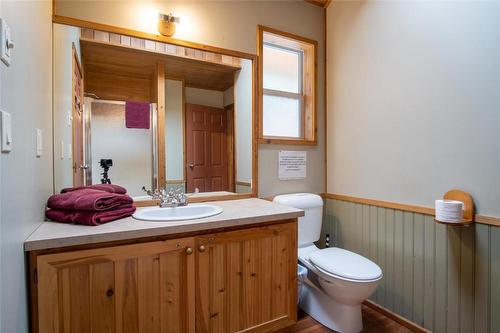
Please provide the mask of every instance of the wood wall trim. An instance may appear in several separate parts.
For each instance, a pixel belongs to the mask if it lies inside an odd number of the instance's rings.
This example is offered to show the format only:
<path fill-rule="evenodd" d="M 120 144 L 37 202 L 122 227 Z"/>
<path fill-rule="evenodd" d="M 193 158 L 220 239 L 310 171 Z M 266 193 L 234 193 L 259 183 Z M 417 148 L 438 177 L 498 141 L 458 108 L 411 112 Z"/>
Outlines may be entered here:
<path fill-rule="evenodd" d="M 325 199 L 332 199 L 375 206 L 380 207 L 393 209 L 417 213 L 434 216 L 435 212 L 434 208 L 414 205 L 371 199 L 357 197 L 338 194 L 328 193 L 324 194 Z M 476 214 L 473 220 L 477 223 L 496 226 L 500 227 L 500 217 L 488 216 Z"/>
<path fill-rule="evenodd" d="M 376 311 L 393 320 L 412 331 L 418 333 L 430 333 L 432 332 L 411 321 L 389 310 L 374 302 L 370 300 L 367 300 L 362 303 Z"/>
<path fill-rule="evenodd" d="M 496 226 L 500 227 L 500 217 L 487 216 L 481 215 L 476 214 L 475 217 L 474 222 L 484 224 Z"/>
<path fill-rule="evenodd" d="M 168 185 L 183 184 L 187 181 L 184 179 L 166 179 L 166 182 L 165 180 L 166 185 Z"/>
<path fill-rule="evenodd" d="M 87 21 L 69 17 L 54 14 L 52 18 L 52 22 L 62 24 L 97 30 L 109 32 L 134 37 L 143 38 L 149 40 L 162 42 L 207 51 L 253 60 L 257 60 L 257 56 L 254 54 L 233 50 L 188 41 L 144 32 L 110 25 Z"/>
<path fill-rule="evenodd" d="M 219 195 L 207 196 L 193 197 L 189 198 L 189 203 L 201 203 L 206 202 L 223 201 L 234 200 L 254 198 L 257 197 L 252 193 L 234 193 L 236 194 Z M 139 207 L 147 207 L 156 206 L 159 204 L 159 200 L 153 199 L 134 201 L 134 206 Z"/>
<path fill-rule="evenodd" d="M 333 199 L 350 202 L 358 203 L 375 206 L 394 209 L 399 210 L 419 213 L 429 215 L 434 215 L 434 209 L 432 208 L 425 207 L 414 205 L 405 204 L 392 202 L 373 199 L 362 198 L 344 195 L 328 193 L 325 193 L 325 199 Z"/>

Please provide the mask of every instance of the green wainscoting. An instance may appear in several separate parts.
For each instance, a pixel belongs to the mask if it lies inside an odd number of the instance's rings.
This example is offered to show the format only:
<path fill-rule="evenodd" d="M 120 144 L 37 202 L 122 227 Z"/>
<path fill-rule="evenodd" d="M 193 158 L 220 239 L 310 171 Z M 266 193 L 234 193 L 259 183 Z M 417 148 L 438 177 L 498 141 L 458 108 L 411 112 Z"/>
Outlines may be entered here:
<path fill-rule="evenodd" d="M 362 254 L 377 263 L 383 269 L 384 277 L 378 289 L 371 299 L 386 308 L 434 332 L 461 333 L 500 333 L 500 227 L 476 224 L 470 227 L 455 227 L 438 224 L 434 222 L 433 216 L 331 199 L 326 199 L 321 245 L 324 245 L 326 234 L 330 234 L 330 245 L 347 249 Z"/>

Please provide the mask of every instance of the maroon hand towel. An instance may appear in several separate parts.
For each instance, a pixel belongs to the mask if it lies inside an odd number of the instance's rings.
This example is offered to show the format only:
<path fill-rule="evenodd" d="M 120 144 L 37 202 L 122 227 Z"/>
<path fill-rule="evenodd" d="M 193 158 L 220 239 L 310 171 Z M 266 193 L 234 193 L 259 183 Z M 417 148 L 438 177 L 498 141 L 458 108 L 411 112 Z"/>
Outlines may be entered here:
<path fill-rule="evenodd" d="M 131 205 L 133 203 L 133 199 L 129 195 L 111 193 L 93 189 L 81 189 L 60 194 L 53 195 L 48 199 L 47 206 L 52 209 L 65 210 L 76 210 L 99 211 L 103 211 L 112 209 L 125 204 Z"/>
<path fill-rule="evenodd" d="M 125 108 L 126 127 L 129 128 L 150 129 L 150 104 L 145 102 L 126 101 Z"/>
<path fill-rule="evenodd" d="M 127 194 L 127 190 L 123 187 L 115 184 L 97 184 L 95 185 L 91 185 L 84 187 L 65 188 L 61 190 L 61 193 L 71 192 L 72 191 L 84 189 L 92 189 L 99 190 L 111 193 L 123 194 Z"/>
<path fill-rule="evenodd" d="M 50 209 L 46 211 L 46 217 L 53 221 L 68 223 L 73 223 L 85 225 L 94 226 L 130 216 L 135 212 L 136 208 L 131 205 L 122 205 L 113 210 L 97 212 L 95 211 L 78 211 L 64 210 Z"/>

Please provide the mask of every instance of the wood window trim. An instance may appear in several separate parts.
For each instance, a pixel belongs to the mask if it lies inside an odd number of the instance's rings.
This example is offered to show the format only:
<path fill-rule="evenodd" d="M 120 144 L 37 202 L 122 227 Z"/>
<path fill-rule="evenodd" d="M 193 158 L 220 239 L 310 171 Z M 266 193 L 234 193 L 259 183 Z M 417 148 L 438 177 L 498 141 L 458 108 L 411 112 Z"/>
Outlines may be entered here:
<path fill-rule="evenodd" d="M 257 33 L 258 71 L 258 92 L 259 114 L 258 129 L 259 133 L 258 142 L 262 144 L 314 145 L 317 145 L 317 45 L 317 41 L 264 26 L 258 24 Z M 280 41 L 275 41 L 278 45 L 290 48 L 301 49 L 304 53 L 304 68 L 302 77 L 303 83 L 303 95 L 300 96 L 304 105 L 302 112 L 302 128 L 303 138 L 289 137 L 265 136 L 263 130 L 263 99 L 264 93 L 277 96 L 297 98 L 297 94 L 282 92 L 263 88 L 263 52 L 264 42 L 268 42 L 273 43 L 272 39 L 264 41 L 264 33 L 277 36 Z"/>

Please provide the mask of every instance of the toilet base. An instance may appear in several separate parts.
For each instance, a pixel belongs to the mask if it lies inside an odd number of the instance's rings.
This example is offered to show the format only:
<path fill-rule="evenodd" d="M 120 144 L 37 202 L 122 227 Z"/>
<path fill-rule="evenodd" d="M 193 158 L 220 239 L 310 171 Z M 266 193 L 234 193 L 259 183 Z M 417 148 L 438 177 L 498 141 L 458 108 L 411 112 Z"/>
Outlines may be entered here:
<path fill-rule="evenodd" d="M 303 286 L 300 299 L 300 308 L 323 325 L 338 332 L 345 333 L 359 333 L 363 328 L 361 309 L 361 304 L 353 306 L 338 303 L 321 290 L 309 280 L 306 280 Z"/>

